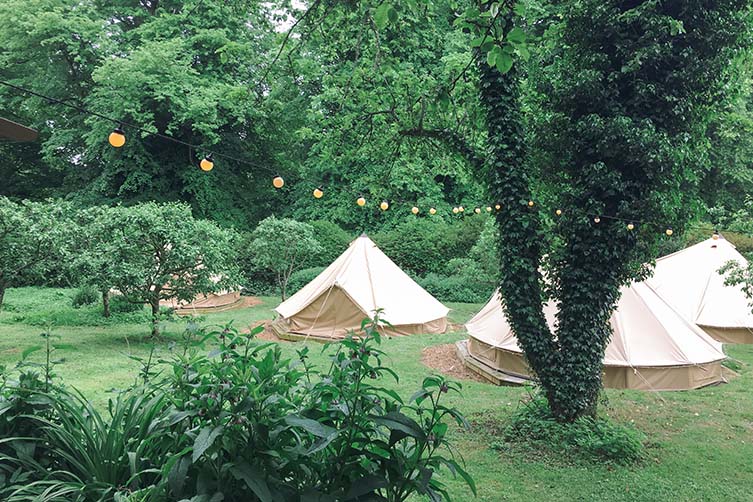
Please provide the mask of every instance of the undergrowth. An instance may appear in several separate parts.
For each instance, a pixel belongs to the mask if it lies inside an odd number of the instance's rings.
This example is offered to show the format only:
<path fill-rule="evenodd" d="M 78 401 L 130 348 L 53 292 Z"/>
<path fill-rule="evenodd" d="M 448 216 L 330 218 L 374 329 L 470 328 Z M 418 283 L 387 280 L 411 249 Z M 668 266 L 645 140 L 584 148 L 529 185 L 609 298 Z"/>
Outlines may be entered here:
<path fill-rule="evenodd" d="M 536 457 L 549 457 L 558 461 L 607 463 L 623 465 L 639 464 L 643 459 L 645 435 L 632 427 L 616 423 L 604 417 L 581 417 L 570 423 L 560 423 L 555 420 L 545 398 L 541 396 L 535 396 L 521 404 L 501 431 L 502 440 L 495 441 L 490 445 L 497 450 L 504 450 L 522 448 Z"/>

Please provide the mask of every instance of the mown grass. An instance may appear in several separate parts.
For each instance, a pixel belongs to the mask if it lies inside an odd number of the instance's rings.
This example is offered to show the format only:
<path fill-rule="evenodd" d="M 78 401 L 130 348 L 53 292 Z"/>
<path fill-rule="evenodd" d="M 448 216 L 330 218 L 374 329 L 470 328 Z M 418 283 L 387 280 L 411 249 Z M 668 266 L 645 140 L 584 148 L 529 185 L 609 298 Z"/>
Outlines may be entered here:
<path fill-rule="evenodd" d="M 465 412 L 475 427 L 469 432 L 454 430 L 452 436 L 479 488 L 479 501 L 593 500 L 626 501 L 682 500 L 739 501 L 753 500 L 753 346 L 727 346 L 727 351 L 737 362 L 740 376 L 725 385 L 687 392 L 654 393 L 607 390 L 601 412 L 619 422 L 630 423 L 647 435 L 646 460 L 631 467 L 584 462 L 517 445 L 499 446 L 500 431 L 529 390 L 517 387 L 497 387 L 477 382 L 464 382 L 464 395 L 452 397 L 453 403 Z M 134 322 L 135 318 L 122 318 L 105 325 L 97 325 L 98 307 L 70 308 L 71 290 L 44 288 L 22 288 L 10 290 L 6 296 L 9 307 L 0 312 L 0 363 L 11 367 L 25 348 L 41 343 L 38 336 L 47 320 L 53 322 L 53 330 L 64 347 L 56 354 L 67 360 L 56 368 L 67 384 L 81 389 L 98 407 L 106 404 L 109 389 L 125 387 L 135 380 L 139 367 L 128 355 L 146 356 L 154 345 L 159 356 L 167 356 L 169 342 L 180 336 L 186 320 L 165 323 L 165 334 L 158 342 L 149 338 L 147 321 Z M 421 364 L 421 350 L 427 346 L 453 342 L 464 337 L 462 333 L 394 338 L 383 342 L 391 365 L 400 375 L 400 381 L 392 386 L 407 397 L 431 370 Z M 270 318 L 278 298 L 266 297 L 257 307 L 207 315 L 202 323 L 221 324 L 232 321 L 239 329 Z M 451 303 L 453 323 L 467 320 L 481 305 Z M 468 499 L 469 494 L 460 481 L 448 480 L 456 500 Z M 312 344 L 312 361 L 325 363 L 320 344 Z M 283 350 L 292 357 L 299 344 L 282 343 Z"/>

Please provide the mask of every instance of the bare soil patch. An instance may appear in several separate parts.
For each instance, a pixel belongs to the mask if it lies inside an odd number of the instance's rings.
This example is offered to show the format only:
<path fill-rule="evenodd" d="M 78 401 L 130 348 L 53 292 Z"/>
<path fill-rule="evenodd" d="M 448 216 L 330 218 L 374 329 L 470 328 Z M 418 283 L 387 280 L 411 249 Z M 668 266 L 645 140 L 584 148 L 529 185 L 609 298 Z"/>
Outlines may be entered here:
<path fill-rule="evenodd" d="M 487 381 L 474 372 L 466 368 L 461 360 L 457 357 L 455 345 L 453 343 L 427 347 L 422 350 L 422 363 L 426 366 L 436 370 L 445 375 L 455 378 L 465 380 L 470 380 L 480 382 L 485 382 Z"/>

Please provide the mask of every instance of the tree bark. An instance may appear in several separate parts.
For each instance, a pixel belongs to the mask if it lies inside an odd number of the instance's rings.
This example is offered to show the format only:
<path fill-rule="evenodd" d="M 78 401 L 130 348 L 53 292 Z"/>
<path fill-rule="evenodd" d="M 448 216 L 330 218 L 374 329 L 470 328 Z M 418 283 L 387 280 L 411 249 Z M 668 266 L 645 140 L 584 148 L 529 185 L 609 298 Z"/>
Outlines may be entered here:
<path fill-rule="evenodd" d="M 152 337 L 159 337 L 160 333 L 159 328 L 159 316 L 160 310 L 159 299 L 159 295 L 156 295 L 151 298 L 150 303 L 151 308 L 152 312 L 152 326 L 151 333 Z"/>
<path fill-rule="evenodd" d="M 111 314 L 110 307 L 110 296 L 109 289 L 107 290 L 103 290 L 101 294 L 102 294 L 103 315 L 105 318 L 109 318 Z"/>
<path fill-rule="evenodd" d="M 0 283 L 0 311 L 2 311 L 3 304 L 5 292 L 6 290 L 6 285 L 2 283 Z"/>

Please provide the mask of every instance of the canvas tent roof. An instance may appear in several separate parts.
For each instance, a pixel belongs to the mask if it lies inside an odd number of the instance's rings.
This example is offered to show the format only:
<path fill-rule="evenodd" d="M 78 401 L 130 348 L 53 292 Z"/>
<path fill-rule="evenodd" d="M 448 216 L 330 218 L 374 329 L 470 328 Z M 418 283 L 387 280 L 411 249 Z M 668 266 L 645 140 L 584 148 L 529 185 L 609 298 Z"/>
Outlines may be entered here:
<path fill-rule="evenodd" d="M 651 390 L 662 390 L 696 388 L 723 380 L 720 363 L 725 357 L 721 345 L 676 312 L 645 283 L 636 283 L 622 289 L 622 295 L 617 308 L 610 321 L 613 329 L 613 336 L 604 356 L 605 373 L 604 378 L 605 386 L 620 388 L 637 388 Z M 483 309 L 466 324 L 470 339 L 467 349 L 471 355 L 495 370 L 526 377 L 530 376 L 516 338 L 502 310 L 500 296 L 497 292 Z M 554 327 L 557 310 L 556 304 L 550 303 L 545 306 L 544 313 L 550 327 Z"/>
<path fill-rule="evenodd" d="M 747 261 L 730 242 L 720 236 L 717 240 L 709 239 L 677 252 L 658 259 L 653 277 L 646 281 L 652 288 L 669 302 L 679 313 L 699 326 L 716 339 L 728 343 L 753 343 L 753 314 L 748 300 L 740 286 L 728 286 L 724 284 L 725 278 L 717 272 L 727 261 L 734 261 L 747 267 Z"/>
<path fill-rule="evenodd" d="M 352 242 L 347 250 L 311 282 L 278 306 L 275 310 L 288 324 L 286 328 L 291 332 L 324 337 L 342 337 L 350 330 L 357 330 L 364 318 L 371 317 L 377 308 L 383 309 L 382 318 L 392 324 L 394 328 L 385 330 L 394 334 L 437 333 L 446 330 L 446 317 L 449 309 L 424 290 L 393 262 L 364 234 Z"/>

